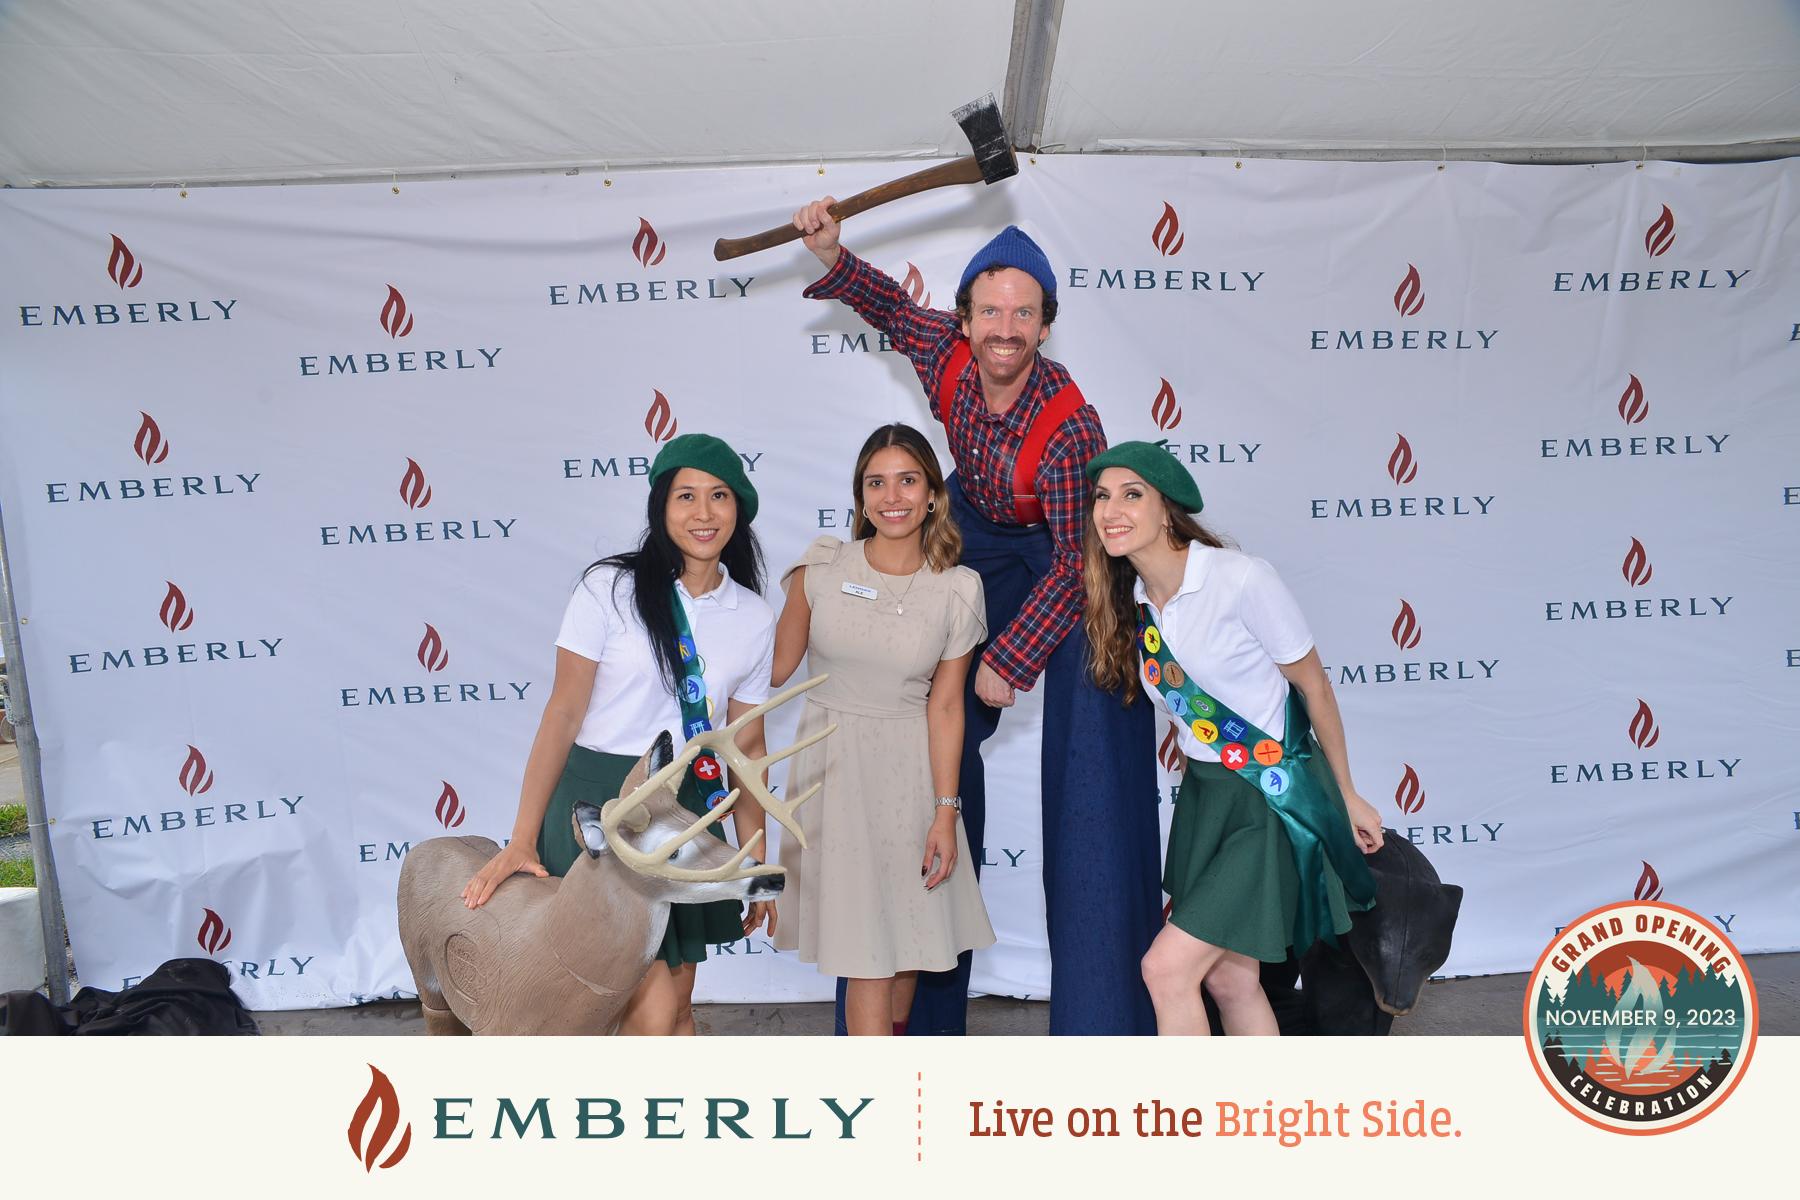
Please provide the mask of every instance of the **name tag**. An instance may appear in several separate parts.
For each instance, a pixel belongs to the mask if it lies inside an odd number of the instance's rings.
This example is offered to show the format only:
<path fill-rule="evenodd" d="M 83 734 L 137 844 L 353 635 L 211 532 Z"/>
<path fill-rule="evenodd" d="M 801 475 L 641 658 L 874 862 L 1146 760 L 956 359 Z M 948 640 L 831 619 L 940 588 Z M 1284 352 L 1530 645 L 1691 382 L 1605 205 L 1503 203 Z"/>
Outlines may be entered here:
<path fill-rule="evenodd" d="M 842 584 L 841 590 L 845 593 L 874 601 L 878 595 L 877 589 L 847 581 Z"/>

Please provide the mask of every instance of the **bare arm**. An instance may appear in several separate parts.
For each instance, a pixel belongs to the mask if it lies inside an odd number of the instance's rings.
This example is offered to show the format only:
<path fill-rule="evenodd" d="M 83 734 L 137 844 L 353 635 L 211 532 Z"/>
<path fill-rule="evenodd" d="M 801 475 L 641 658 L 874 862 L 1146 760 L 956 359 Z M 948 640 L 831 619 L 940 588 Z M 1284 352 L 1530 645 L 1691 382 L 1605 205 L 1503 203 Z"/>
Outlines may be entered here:
<path fill-rule="evenodd" d="M 760 834 L 765 840 L 753 855 L 759 861 L 768 861 L 765 811 L 748 790 L 740 790 L 731 813 L 738 847 L 742 848 Z M 767 753 L 764 719 L 759 717 L 740 730 L 735 740 L 737 747 L 751 758 L 763 758 Z M 767 920 L 767 932 L 772 936 L 775 932 L 776 910 L 772 902 L 759 902 L 749 905 L 743 923 L 743 932 L 747 936 Z M 732 698 L 727 709 L 728 721 L 736 719 L 754 706 Z M 761 781 L 766 785 L 766 772 Z"/>
<path fill-rule="evenodd" d="M 508 845 L 490 859 L 465 887 L 461 896 L 468 907 L 479 907 L 487 901 L 501 882 L 517 872 L 543 877 L 548 874 L 537 857 L 536 844 L 550 799 L 584 719 L 597 672 L 598 663 L 558 646 L 553 686 L 528 756 L 516 818 Z"/>
<path fill-rule="evenodd" d="M 940 661 L 934 673 L 926 711 L 930 765 L 935 797 L 957 796 L 960 786 L 960 763 L 963 744 L 965 716 L 965 683 L 973 655 L 972 651 L 956 658 Z M 921 870 L 928 891 L 950 877 L 958 858 L 956 826 L 960 814 L 949 805 L 936 808 L 924 850 Z"/>
<path fill-rule="evenodd" d="M 805 654 L 810 634 L 810 607 L 804 589 L 806 567 L 802 566 L 794 569 L 789 578 L 786 602 L 777 625 L 771 677 L 771 685 L 779 689 L 791 678 Z"/>
<path fill-rule="evenodd" d="M 1379 849 L 1383 839 L 1380 815 L 1356 791 L 1350 772 L 1342 717 L 1334 693 L 1315 647 L 1297 662 L 1277 665 L 1284 676 L 1301 694 L 1305 701 L 1315 735 L 1341 791 L 1359 847 L 1367 854 Z"/>

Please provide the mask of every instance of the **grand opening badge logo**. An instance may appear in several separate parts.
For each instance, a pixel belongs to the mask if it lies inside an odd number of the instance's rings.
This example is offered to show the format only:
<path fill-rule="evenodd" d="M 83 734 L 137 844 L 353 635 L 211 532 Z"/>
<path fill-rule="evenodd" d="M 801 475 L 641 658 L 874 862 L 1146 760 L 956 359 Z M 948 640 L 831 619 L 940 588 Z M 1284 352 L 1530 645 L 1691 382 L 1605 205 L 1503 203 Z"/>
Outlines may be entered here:
<path fill-rule="evenodd" d="M 1669 1132 L 1694 1123 L 1721 1105 L 1740 1080 L 1754 1051 L 1758 1014 L 1755 988 L 1734 945 L 1713 923 L 1685 909 L 1659 901 L 1637 900 L 1601 907 L 1567 926 L 1543 953 L 1530 978 L 1524 1009 L 1525 1034 L 1534 1067 L 1546 1087 L 1570 1111 L 1602 1130 L 1639 1135 Z"/>

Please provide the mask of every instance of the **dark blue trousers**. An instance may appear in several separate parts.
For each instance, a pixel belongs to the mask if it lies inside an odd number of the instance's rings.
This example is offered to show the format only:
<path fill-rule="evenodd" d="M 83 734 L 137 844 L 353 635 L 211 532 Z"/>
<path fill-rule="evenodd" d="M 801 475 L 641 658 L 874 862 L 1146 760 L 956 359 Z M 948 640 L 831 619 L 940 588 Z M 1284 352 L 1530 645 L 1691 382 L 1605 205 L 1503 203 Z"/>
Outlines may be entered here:
<path fill-rule="evenodd" d="M 1127 709 L 1117 694 L 1098 690 L 1088 673 L 1086 632 L 1079 623 L 1050 657 L 1039 685 L 1043 690 L 1042 776 L 1043 878 L 1052 969 L 1050 1027 L 1052 1035 L 1155 1034 L 1154 1013 L 1140 976 L 1140 960 L 1162 925 L 1158 804 L 1151 705 L 1141 696 Z M 1046 527 L 998 526 L 972 509 L 954 476 L 949 480 L 952 510 L 964 537 L 963 563 L 983 577 L 989 634 L 996 635 L 1012 621 L 1038 579 L 1051 570 L 1052 542 Z M 960 778 L 964 824 L 978 875 L 983 856 L 987 791 L 980 746 L 995 731 L 1002 712 L 981 702 L 973 691 L 973 666 L 965 699 L 965 735 Z M 918 1035 L 963 1035 L 966 1031 L 966 1005 L 972 954 L 965 951 L 952 971 L 921 974 L 907 1032 Z M 844 985 L 839 980 L 837 1025 L 842 1033 Z"/>

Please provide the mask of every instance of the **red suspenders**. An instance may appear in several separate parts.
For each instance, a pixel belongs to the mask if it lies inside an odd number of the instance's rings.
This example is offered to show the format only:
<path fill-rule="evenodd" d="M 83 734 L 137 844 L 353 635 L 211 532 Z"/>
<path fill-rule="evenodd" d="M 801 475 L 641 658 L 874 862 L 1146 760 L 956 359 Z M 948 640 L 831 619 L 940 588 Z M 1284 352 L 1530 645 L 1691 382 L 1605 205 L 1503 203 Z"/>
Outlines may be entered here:
<path fill-rule="evenodd" d="M 1035 476 L 1050 438 L 1086 402 L 1079 389 L 1072 381 L 1049 398 L 1027 431 L 1016 460 L 1012 488 L 1015 515 L 1021 525 L 1037 525 L 1044 521 L 1042 506 L 1035 492 Z M 958 338 L 940 378 L 937 398 L 940 417 L 949 433 L 954 411 L 954 398 L 959 377 L 973 357 L 968 340 Z"/>

